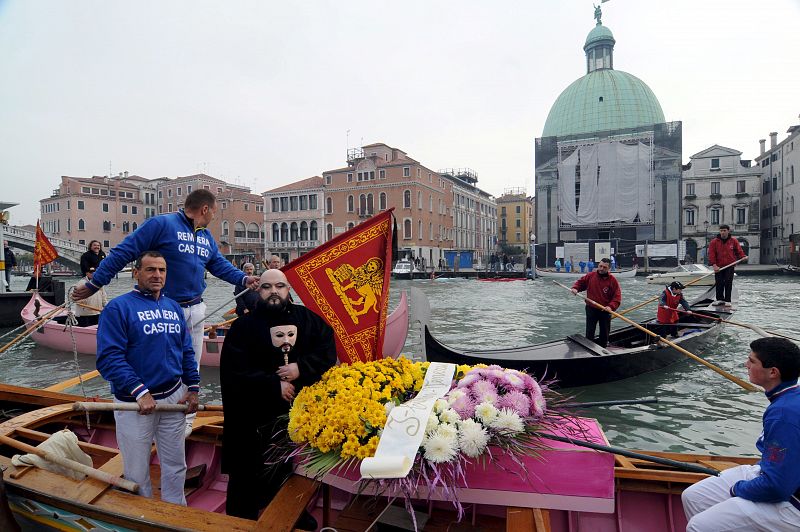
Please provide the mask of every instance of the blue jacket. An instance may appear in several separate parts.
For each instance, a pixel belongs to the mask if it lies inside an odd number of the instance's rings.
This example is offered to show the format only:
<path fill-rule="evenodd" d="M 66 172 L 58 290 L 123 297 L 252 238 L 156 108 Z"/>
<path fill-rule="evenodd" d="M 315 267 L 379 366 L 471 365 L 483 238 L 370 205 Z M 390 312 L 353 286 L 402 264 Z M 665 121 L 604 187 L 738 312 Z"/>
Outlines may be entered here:
<path fill-rule="evenodd" d="M 211 233 L 205 228 L 194 229 L 192 220 L 186 217 L 184 210 L 151 218 L 126 238 L 101 262 L 92 279 L 87 285 L 94 290 L 108 284 L 116 274 L 143 252 L 152 250 L 160 252 L 165 258 L 168 268 L 166 282 L 162 293 L 168 297 L 182 303 L 200 298 L 205 290 L 206 284 L 203 278 L 204 270 L 208 269 L 212 274 L 234 285 L 244 285 L 245 274 L 236 268 L 222 256 Z"/>
<path fill-rule="evenodd" d="M 756 444 L 761 456 L 759 463 L 761 471 L 759 476 L 751 480 L 738 481 L 733 487 L 732 494 L 739 497 L 756 502 L 777 502 L 788 501 L 794 493 L 800 489 L 800 389 L 796 380 L 784 382 L 766 393 L 770 402 L 763 415 L 763 431 Z"/>
<path fill-rule="evenodd" d="M 97 355 L 96 366 L 102 377 L 111 383 L 111 391 L 120 401 L 134 401 L 146 392 L 150 392 L 156 399 L 168 396 L 177 389 L 181 381 L 188 386 L 190 391 L 198 391 L 200 379 L 192 345 L 191 336 L 185 325 L 183 310 L 176 302 L 162 295 L 156 300 L 149 294 L 141 292 L 137 289 L 112 300 L 101 313 L 97 334 Z"/>

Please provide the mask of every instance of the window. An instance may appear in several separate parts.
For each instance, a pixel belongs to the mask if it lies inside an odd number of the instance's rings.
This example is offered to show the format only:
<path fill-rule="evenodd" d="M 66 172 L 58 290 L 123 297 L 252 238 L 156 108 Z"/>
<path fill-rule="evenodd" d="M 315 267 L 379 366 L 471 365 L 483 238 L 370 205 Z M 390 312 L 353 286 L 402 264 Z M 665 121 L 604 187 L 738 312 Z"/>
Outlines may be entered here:
<path fill-rule="evenodd" d="M 418 222 L 418 239 L 421 240 L 423 239 L 422 228 L 422 222 L 420 219 Z"/>
<path fill-rule="evenodd" d="M 172 189 L 168 189 L 167 192 L 167 197 L 170 198 L 172 197 Z"/>
<path fill-rule="evenodd" d="M 177 187 L 177 188 L 176 192 L 177 196 L 182 196 L 182 187 Z"/>
<path fill-rule="evenodd" d="M 135 231 L 138 227 L 138 226 L 137 222 L 133 222 L 132 225 L 132 231 Z"/>
<path fill-rule="evenodd" d="M 367 195 L 367 211 L 370 215 L 374 214 L 374 197 L 372 193 L 371 193 Z"/>
<path fill-rule="evenodd" d="M 359 197 L 359 214 L 363 215 L 367 213 L 367 202 L 366 195 L 362 193 Z"/>
<path fill-rule="evenodd" d="M 333 225 L 331 224 L 327 224 L 326 227 L 326 241 L 329 241 L 333 239 Z"/>
<path fill-rule="evenodd" d="M 744 193 L 746 192 L 746 182 L 743 180 L 739 180 L 741 181 L 737 181 L 737 194 Z"/>
<path fill-rule="evenodd" d="M 347 176 L 347 182 L 352 182 L 353 178 L 353 174 L 352 173 L 348 173 Z"/>
<path fill-rule="evenodd" d="M 130 225 L 128 221 L 124 221 L 122 224 L 122 231 L 123 233 L 127 233 L 130 232 Z"/>
<path fill-rule="evenodd" d="M 327 197 L 326 200 L 326 214 L 332 214 L 333 210 L 333 206 L 332 199 L 331 197 Z"/>
<path fill-rule="evenodd" d="M 354 212 L 354 199 L 353 195 L 349 195 L 348 197 L 347 204 L 347 212 Z"/>
<path fill-rule="evenodd" d="M 228 236 L 229 234 L 229 222 L 227 221 L 222 221 L 221 226 L 222 236 Z"/>
<path fill-rule="evenodd" d="M 126 205 L 121 205 L 121 211 L 123 214 L 127 214 L 128 212 L 128 206 Z"/>
<path fill-rule="evenodd" d="M 711 194 L 720 194 L 720 182 L 711 182 Z"/>
<path fill-rule="evenodd" d="M 236 221 L 234 225 L 234 234 L 235 238 L 245 238 L 246 236 L 246 227 L 244 223 L 240 221 Z"/>
<path fill-rule="evenodd" d="M 421 191 L 418 191 L 417 197 L 418 209 L 421 210 L 422 210 L 423 206 L 422 193 Z"/>
<path fill-rule="evenodd" d="M 290 210 L 293 211 L 297 211 L 298 209 L 298 197 L 296 196 L 292 196 L 289 198 L 290 202 Z"/>
<path fill-rule="evenodd" d="M 90 192 L 90 188 L 88 187 L 82 187 L 81 191 L 82 193 L 89 194 Z"/>
<path fill-rule="evenodd" d="M 272 227 L 272 240 L 276 242 L 281 240 L 280 239 L 280 229 L 278 224 L 273 222 Z"/>
<path fill-rule="evenodd" d="M 521 212 L 521 208 L 520 206 L 516 206 L 516 214 L 520 214 Z"/>
<path fill-rule="evenodd" d="M 717 208 L 715 208 L 710 210 L 710 216 L 711 220 L 710 221 L 712 225 L 719 225 L 720 223 L 720 210 Z"/>
<path fill-rule="evenodd" d="M 353 222 L 348 222 L 347 227 L 348 230 L 354 229 L 355 225 Z"/>
<path fill-rule="evenodd" d="M 318 239 L 318 226 L 316 221 L 312 221 L 310 224 L 310 228 L 309 239 L 313 241 L 319 240 Z"/>
<path fill-rule="evenodd" d="M 172 203 L 168 203 L 168 207 L 167 212 L 173 212 L 173 205 Z"/>
<path fill-rule="evenodd" d="M 223 190 L 222 187 L 217 187 L 217 191 L 218 195 L 220 192 L 221 194 Z"/>
<path fill-rule="evenodd" d="M 736 220 L 735 224 L 742 225 L 746 223 L 746 209 L 744 208 L 736 208 Z"/>
<path fill-rule="evenodd" d="M 411 191 L 409 190 L 405 190 L 404 192 L 404 196 L 403 207 L 406 208 L 411 208 Z"/>
<path fill-rule="evenodd" d="M 790 178 L 792 185 L 795 181 L 794 168 L 793 164 L 791 167 L 790 165 Z"/>
<path fill-rule="evenodd" d="M 429 195 L 429 212 L 433 213 L 433 202 L 432 195 Z"/>
<path fill-rule="evenodd" d="M 312 210 L 316 210 L 317 208 L 317 198 L 316 194 L 314 194 L 308 196 L 309 209 Z"/>
<path fill-rule="evenodd" d="M 131 214 L 136 215 L 138 214 L 138 210 L 137 206 L 132 206 L 131 209 Z"/>
<path fill-rule="evenodd" d="M 108 248 L 110 247 L 110 242 L 108 240 L 104 240 L 103 243 L 103 247 Z"/>
<path fill-rule="evenodd" d="M 102 224 L 102 230 L 105 232 L 110 232 L 111 230 L 111 222 L 109 221 L 103 221 Z"/>
<path fill-rule="evenodd" d="M 407 218 L 404 220 L 403 227 L 404 232 L 403 237 L 405 239 L 411 239 L 412 237 L 412 222 L 410 218 Z"/>
<path fill-rule="evenodd" d="M 105 212 L 109 212 L 109 207 L 108 203 L 102 203 L 102 211 Z"/>
<path fill-rule="evenodd" d="M 774 216 L 778 216 L 778 206 L 776 205 L 775 204 L 772 208 L 772 215 Z"/>
<path fill-rule="evenodd" d="M 778 229 L 777 227 L 773 227 L 772 232 L 772 236 L 773 238 L 777 238 L 778 236 Z M 776 249 L 776 253 L 777 255 L 777 251 Z"/>
<path fill-rule="evenodd" d="M 517 228 L 521 228 L 521 221 L 519 218 L 515 220 L 516 224 L 515 224 Z"/>
<path fill-rule="evenodd" d="M 163 192 L 164 191 L 160 190 L 158 192 L 158 198 L 161 199 L 163 198 Z"/>
<path fill-rule="evenodd" d="M 86 245 L 86 241 L 83 239 L 81 239 L 77 242 L 81 245 Z"/>
<path fill-rule="evenodd" d="M 719 158 L 712 158 L 710 168 L 713 170 L 719 170 L 720 168 L 720 162 Z"/>
<path fill-rule="evenodd" d="M 83 219 L 79 219 L 78 222 L 78 230 L 81 231 L 85 231 L 85 222 Z"/>
<path fill-rule="evenodd" d="M 773 177 L 772 182 L 772 186 L 773 190 L 777 190 L 778 188 L 778 179 L 777 177 Z"/>
<path fill-rule="evenodd" d="M 280 208 L 280 205 L 279 198 L 271 198 L 271 211 L 274 212 L 279 212 Z"/>
<path fill-rule="evenodd" d="M 410 177 L 410 167 L 403 167 L 403 177 Z"/>
<path fill-rule="evenodd" d="M 688 196 L 694 196 L 695 194 L 695 184 L 693 183 L 687 183 L 686 186 L 686 190 L 685 194 Z"/>
<path fill-rule="evenodd" d="M 191 193 L 192 191 L 192 187 L 191 185 L 187 185 L 187 194 Z"/>
<path fill-rule="evenodd" d="M 501 213 L 502 215 L 506 215 L 506 208 L 504 205 L 501 209 Z"/>
<path fill-rule="evenodd" d="M 387 193 L 381 192 L 379 196 L 379 210 L 384 210 L 387 208 L 386 205 L 386 194 Z"/>
<path fill-rule="evenodd" d="M 386 178 L 386 174 L 385 170 L 379 170 L 379 179 L 384 179 Z"/>
<path fill-rule="evenodd" d="M 299 197 L 299 209 L 302 210 L 308 210 L 308 196 L 306 195 L 302 195 L 300 196 Z"/>
<path fill-rule="evenodd" d="M 285 212 L 289 210 L 289 202 L 288 197 L 281 197 L 280 200 L 280 211 Z"/>
<path fill-rule="evenodd" d="M 325 184 L 327 185 L 331 185 L 332 181 L 332 179 L 330 175 L 326 175 L 325 178 Z"/>
<path fill-rule="evenodd" d="M 685 225 L 690 226 L 694 226 L 695 224 L 695 210 L 693 209 L 685 209 Z"/>

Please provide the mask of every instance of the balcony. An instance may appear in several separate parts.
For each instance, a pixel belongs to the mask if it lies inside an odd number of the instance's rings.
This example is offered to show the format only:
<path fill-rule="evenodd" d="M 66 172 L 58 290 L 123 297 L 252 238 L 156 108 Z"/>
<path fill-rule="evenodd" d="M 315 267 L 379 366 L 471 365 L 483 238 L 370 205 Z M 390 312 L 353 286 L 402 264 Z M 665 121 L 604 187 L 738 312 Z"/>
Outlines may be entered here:
<path fill-rule="evenodd" d="M 750 195 L 749 193 L 745 192 L 738 192 L 735 194 L 736 198 L 742 198 L 749 197 Z"/>
<path fill-rule="evenodd" d="M 264 240 L 261 238 L 256 238 L 240 237 L 236 236 L 234 240 L 235 244 L 262 244 Z"/>
<path fill-rule="evenodd" d="M 688 200 L 693 200 L 697 198 L 696 194 L 692 193 L 691 194 L 687 194 L 683 197 Z"/>
<path fill-rule="evenodd" d="M 318 240 L 297 240 L 295 241 L 267 241 L 266 244 L 268 249 L 273 250 L 306 249 L 313 249 L 322 243 Z"/>
<path fill-rule="evenodd" d="M 721 193 L 711 193 L 709 197 L 713 200 L 720 200 L 722 197 Z"/>

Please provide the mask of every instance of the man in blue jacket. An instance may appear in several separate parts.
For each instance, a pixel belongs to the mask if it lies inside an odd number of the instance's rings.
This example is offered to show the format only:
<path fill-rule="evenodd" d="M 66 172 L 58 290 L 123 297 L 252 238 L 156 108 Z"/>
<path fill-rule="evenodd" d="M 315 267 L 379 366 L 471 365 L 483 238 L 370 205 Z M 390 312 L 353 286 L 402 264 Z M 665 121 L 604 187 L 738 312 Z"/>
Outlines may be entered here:
<path fill-rule="evenodd" d="M 198 366 L 202 355 L 204 321 L 206 308 L 202 297 L 206 284 L 203 277 L 205 270 L 234 285 L 257 288 L 259 277 L 247 275 L 235 267 L 221 254 L 211 233 L 207 228 L 216 213 L 216 199 L 209 190 L 199 189 L 190 193 L 186 198 L 184 208 L 179 211 L 150 218 L 138 229 L 127 237 L 100 263 L 91 281 L 73 291 L 73 299 L 80 300 L 90 296 L 101 287 L 110 283 L 116 274 L 145 251 L 152 250 L 160 252 L 164 257 L 170 270 L 170 274 L 163 288 L 164 295 L 178 302 L 181 307 L 192 338 L 193 347 Z M 186 436 L 190 434 L 194 416 L 187 416 Z"/>
<path fill-rule="evenodd" d="M 800 348 L 792 342 L 783 338 L 767 337 L 753 341 L 746 365 L 750 382 L 763 387 L 770 402 L 763 415 L 763 432 L 755 444 L 762 456 L 757 465 L 744 465 L 725 470 L 717 477 L 710 477 L 686 489 L 682 496 L 684 510 L 689 521 L 686 532 L 742 530 L 786 531 L 800 529 L 800 389 L 797 384 L 800 373 Z"/>
<path fill-rule="evenodd" d="M 184 488 L 186 469 L 184 437 L 186 415 L 182 412 L 156 411 L 156 404 L 187 404 L 187 414 L 197 410 L 200 378 L 190 338 L 180 305 L 163 295 L 168 264 L 160 253 L 148 250 L 136 260 L 133 273 L 137 283 L 131 292 L 113 299 L 102 313 L 98 327 L 96 368 L 109 383 L 116 402 L 138 403 L 138 411 L 115 411 L 117 443 L 122 454 L 125 478 L 138 483 L 141 495 L 151 498 L 150 465 L 151 446 L 155 440 L 161 468 L 161 500 L 186 506 Z"/>

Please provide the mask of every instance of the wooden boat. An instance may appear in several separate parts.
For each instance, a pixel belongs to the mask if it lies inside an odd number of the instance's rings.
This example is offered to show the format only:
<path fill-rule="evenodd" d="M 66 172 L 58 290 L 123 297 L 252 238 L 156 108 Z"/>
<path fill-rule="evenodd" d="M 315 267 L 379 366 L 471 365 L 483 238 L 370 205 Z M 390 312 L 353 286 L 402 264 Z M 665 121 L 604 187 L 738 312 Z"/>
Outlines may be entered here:
<path fill-rule="evenodd" d="M 652 284 L 668 285 L 674 281 L 678 281 L 684 284 L 703 277 L 700 281 L 693 283 L 693 286 L 712 286 L 715 284 L 714 271 L 712 268 L 701 264 L 684 264 L 678 266 L 667 272 L 653 274 L 648 276 L 646 282 Z"/>
<path fill-rule="evenodd" d="M 198 415 L 193 435 L 187 440 L 187 462 L 192 480 L 187 482 L 187 507 L 166 503 L 158 499 L 159 466 L 155 459 L 151 465 L 151 476 L 155 484 L 152 500 L 137 496 L 92 479 L 77 481 L 55 473 L 35 468 L 18 468 L 11 464 L 11 456 L 17 453 L 9 447 L 0 447 L 0 464 L 4 469 L 6 489 L 13 514 L 24 530 L 108 530 L 121 531 L 144 530 L 187 530 L 210 531 L 290 530 L 302 510 L 312 499 L 316 489 L 315 482 L 298 475 L 293 476 L 256 522 L 223 515 L 228 478 L 219 471 L 219 449 L 223 418 L 219 413 L 202 413 Z M 685 472 L 641 460 L 615 456 L 613 465 L 613 509 L 604 513 L 558 509 L 543 510 L 529 507 L 478 504 L 471 517 L 475 526 L 488 530 L 574 532 L 618 532 L 623 522 L 625 530 L 646 530 L 654 532 L 675 532 L 684 530 L 686 523 L 679 495 L 685 487 L 705 478 L 705 474 Z M 91 456 L 94 467 L 116 475 L 121 473 L 122 460 L 115 443 L 113 415 L 92 413 L 92 428 L 86 428 L 85 414 L 73 411 L 70 404 L 82 397 L 0 384 L 0 409 L 6 417 L 0 420 L 0 435 L 35 445 L 66 426 L 78 436 L 82 450 Z M 386 506 L 386 499 L 359 498 L 348 504 L 351 498 L 341 491 L 326 485 L 323 489 L 323 507 L 314 511 L 323 527 L 328 525 L 339 531 L 364 531 Z M 750 458 L 651 452 L 647 454 L 701 465 L 718 470 L 756 461 Z M 451 508 L 445 504 L 427 507 L 431 516 L 422 530 L 443 530 L 456 519 Z M 345 509 L 338 511 L 324 501 L 340 501 Z M 548 492 L 538 497 L 552 497 Z"/>
<path fill-rule="evenodd" d="M 424 325 L 426 357 L 430 361 L 464 364 L 497 364 L 503 367 L 527 371 L 540 378 L 555 378 L 561 388 L 590 385 L 620 380 L 663 368 L 686 357 L 675 349 L 657 342 L 650 336 L 632 326 L 611 330 L 608 349 L 604 349 L 580 334 L 573 334 L 563 339 L 532 345 L 504 349 L 460 351 L 442 344 L 433 335 L 428 326 Z M 713 340 L 719 332 L 724 322 L 708 319 L 693 319 L 691 325 L 683 324 L 678 337 L 671 341 L 685 349 L 692 351 Z M 735 307 L 718 307 L 710 305 L 714 299 L 713 287 L 695 300 L 691 306 L 692 310 L 725 320 L 731 316 Z M 655 318 L 639 323 L 644 327 L 653 329 L 656 324 Z M 738 301 L 738 292 L 735 285 L 732 296 L 733 302 Z"/>
<path fill-rule="evenodd" d="M 37 344 L 60 351 L 73 352 L 72 339 L 73 335 L 78 353 L 90 355 L 96 355 L 96 342 L 97 326 L 83 327 L 71 327 L 72 337 L 64 325 L 55 321 L 49 321 L 29 335 Z M 397 308 L 388 316 L 384 341 L 384 356 L 395 358 L 399 355 L 405 343 L 408 329 L 408 299 L 405 291 L 403 291 Z M 204 338 L 201 366 L 218 367 L 220 362 L 220 354 L 228 327 L 218 327 L 213 335 L 206 334 Z M 38 316 L 43 316 L 56 307 L 34 292 L 30 300 L 21 312 L 21 316 L 26 325 L 35 322 Z"/>
<path fill-rule="evenodd" d="M 536 275 L 544 278 L 563 279 L 577 279 L 583 276 L 588 272 L 573 271 L 569 272 L 564 271 L 558 272 L 554 270 L 536 268 Z M 609 272 L 618 279 L 622 279 L 633 278 L 637 275 L 638 269 L 635 267 L 631 269 L 614 271 Z"/>

